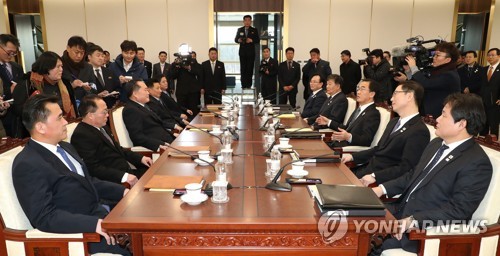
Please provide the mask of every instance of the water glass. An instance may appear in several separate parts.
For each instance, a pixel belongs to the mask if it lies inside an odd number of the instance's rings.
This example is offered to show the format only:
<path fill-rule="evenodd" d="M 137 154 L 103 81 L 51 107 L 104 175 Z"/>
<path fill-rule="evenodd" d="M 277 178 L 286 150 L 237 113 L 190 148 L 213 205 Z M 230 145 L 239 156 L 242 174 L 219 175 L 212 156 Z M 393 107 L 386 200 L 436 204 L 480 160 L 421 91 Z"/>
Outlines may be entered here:
<path fill-rule="evenodd" d="M 215 203 L 226 203 L 230 200 L 229 199 L 227 192 L 227 188 L 228 182 L 226 181 L 213 181 L 212 183 L 213 195 L 211 199 L 212 202 Z"/>

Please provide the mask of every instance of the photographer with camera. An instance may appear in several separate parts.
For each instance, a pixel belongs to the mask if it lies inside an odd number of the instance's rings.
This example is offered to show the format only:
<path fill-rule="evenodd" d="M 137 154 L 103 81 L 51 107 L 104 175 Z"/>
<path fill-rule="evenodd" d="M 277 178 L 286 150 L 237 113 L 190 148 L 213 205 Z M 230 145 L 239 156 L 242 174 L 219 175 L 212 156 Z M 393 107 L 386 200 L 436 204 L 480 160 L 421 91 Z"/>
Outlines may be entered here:
<path fill-rule="evenodd" d="M 194 117 L 198 114 L 199 110 L 201 91 L 202 90 L 200 80 L 201 82 L 202 70 L 201 65 L 193 58 L 188 46 L 182 44 L 179 48 L 179 53 L 175 53 L 174 56 L 177 57 L 172 64 L 172 79 L 177 79 L 176 89 L 175 91 L 178 104 L 188 109 L 192 110 Z"/>
<path fill-rule="evenodd" d="M 274 59 L 270 57 L 270 48 L 264 45 L 262 52 L 262 59 L 261 63 L 259 67 L 259 72 L 261 76 L 261 90 L 263 98 L 266 99 L 271 100 L 271 104 L 276 104 L 277 84 L 278 62 Z"/>
<path fill-rule="evenodd" d="M 390 72 L 391 66 L 389 62 L 383 57 L 383 51 L 380 49 L 376 49 L 372 51 L 366 51 L 368 56 L 367 62 L 364 64 L 363 71 L 365 78 L 370 79 L 377 81 L 380 85 L 380 95 L 382 100 L 387 101 L 391 98 L 392 86 L 392 76 Z"/>
<path fill-rule="evenodd" d="M 447 96 L 455 92 L 460 92 L 460 79 L 456 67 L 456 62 L 459 56 L 459 52 L 454 43 L 444 42 L 436 45 L 432 63 L 432 68 L 428 71 L 419 69 L 416 58 L 409 54 L 405 59 L 409 66 L 412 74 L 412 80 L 415 80 L 423 86 L 425 90 L 423 104 L 423 109 L 420 110 L 421 115 L 431 115 L 435 118 L 440 117 L 442 110 L 442 103 Z M 395 81 L 402 82 L 407 80 L 407 76 L 399 71 L 399 76 L 394 77 Z"/>

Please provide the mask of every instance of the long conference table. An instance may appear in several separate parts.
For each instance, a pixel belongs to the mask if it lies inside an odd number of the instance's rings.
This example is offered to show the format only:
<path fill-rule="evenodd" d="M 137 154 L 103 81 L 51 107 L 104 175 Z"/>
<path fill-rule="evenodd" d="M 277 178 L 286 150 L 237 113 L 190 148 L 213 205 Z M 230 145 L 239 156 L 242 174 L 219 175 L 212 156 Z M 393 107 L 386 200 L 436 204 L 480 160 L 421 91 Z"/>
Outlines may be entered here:
<path fill-rule="evenodd" d="M 108 215 L 102 225 L 110 233 L 129 240 L 134 256 L 151 255 L 293 255 L 364 255 L 368 254 L 371 234 L 357 231 L 353 221 L 372 220 L 378 221 L 395 219 L 389 212 L 383 217 L 347 217 L 348 231 L 343 238 L 332 243 L 325 243 L 318 230 L 318 222 L 320 215 L 305 185 L 293 185 L 292 192 L 282 192 L 269 190 L 263 187 L 268 183 L 265 175 L 266 167 L 263 145 L 263 132 L 258 130 L 262 123 L 252 106 L 243 106 L 236 123 L 240 139 L 233 142 L 233 164 L 229 165 L 227 176 L 234 189 L 228 190 L 229 202 L 224 204 L 215 204 L 208 200 L 197 206 L 191 206 L 184 203 L 170 192 L 144 190 L 144 186 L 155 175 L 191 176 L 202 175 L 208 183 L 216 178 L 211 166 L 199 166 L 189 158 L 170 157 L 164 152 L 139 181 Z M 309 171 L 308 177 L 321 178 L 324 184 L 352 184 L 361 186 L 360 182 L 343 163 L 308 163 L 304 168 Z M 221 146 L 219 140 L 203 132 L 184 130 L 172 144 L 174 146 L 210 145 L 211 154 L 219 153 Z M 322 140 L 293 139 L 289 141 L 300 155 L 319 155 L 332 151 Z M 221 124 L 222 119 L 211 116 L 197 116 L 191 124 Z M 304 127 L 308 125 L 298 116 L 294 119 L 282 119 L 281 122 L 287 127 Z M 284 154 L 282 165 L 292 160 L 288 154 Z M 283 172 L 281 181 L 290 176 Z"/>

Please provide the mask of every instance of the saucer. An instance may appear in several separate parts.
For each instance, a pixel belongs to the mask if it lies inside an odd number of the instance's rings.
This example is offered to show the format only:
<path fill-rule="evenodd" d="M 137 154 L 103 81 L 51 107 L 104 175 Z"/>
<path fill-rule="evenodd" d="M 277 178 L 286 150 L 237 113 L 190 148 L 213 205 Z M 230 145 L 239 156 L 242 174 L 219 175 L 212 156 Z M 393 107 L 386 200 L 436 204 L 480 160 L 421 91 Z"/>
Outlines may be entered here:
<path fill-rule="evenodd" d="M 224 132 L 222 130 L 217 132 L 215 131 L 211 131 L 208 133 L 215 135 L 220 135 Z"/>
<path fill-rule="evenodd" d="M 308 171 L 304 170 L 300 171 L 296 171 L 292 169 L 291 169 L 287 171 L 287 174 L 293 177 L 294 178 L 299 178 L 299 179 L 304 177 L 305 175 L 306 177 L 309 173 Z"/>
<path fill-rule="evenodd" d="M 286 145 L 288 146 L 283 146 L 279 144 L 278 145 L 280 149 L 290 149 L 294 147 L 290 144 Z"/>
<path fill-rule="evenodd" d="M 181 201 L 193 206 L 198 205 L 208 199 L 208 196 L 205 194 L 201 193 L 193 195 L 189 194 L 182 195 L 181 198 L 180 196 Z"/>
<path fill-rule="evenodd" d="M 210 165 L 207 162 L 212 163 L 215 160 L 211 158 L 209 159 L 203 159 L 208 162 L 201 161 L 203 160 L 198 159 L 194 159 L 194 163 L 195 161 L 198 165 L 202 166 L 206 166 Z"/>

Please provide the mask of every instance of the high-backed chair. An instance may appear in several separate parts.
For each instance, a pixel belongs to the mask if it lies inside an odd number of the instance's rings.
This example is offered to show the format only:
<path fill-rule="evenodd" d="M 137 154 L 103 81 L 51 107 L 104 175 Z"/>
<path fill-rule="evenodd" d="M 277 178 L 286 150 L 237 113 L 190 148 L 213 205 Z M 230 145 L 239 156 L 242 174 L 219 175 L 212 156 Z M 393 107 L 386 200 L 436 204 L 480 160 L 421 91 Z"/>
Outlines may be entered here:
<path fill-rule="evenodd" d="M 0 226 L 1 230 L 0 235 L 0 255 L 5 256 L 20 256 L 25 255 L 29 256 L 42 255 L 80 256 L 88 254 L 87 242 L 100 242 L 100 234 L 94 233 L 59 234 L 43 232 L 32 227 L 20 205 L 13 185 L 12 176 L 12 167 L 15 156 L 23 149 L 23 145 L 19 143 L 6 151 L 0 154 Z M 100 254 L 93 255 L 115 255 L 113 254 Z"/>
<path fill-rule="evenodd" d="M 345 125 L 347 125 L 347 123 L 350 117 L 356 108 L 357 103 L 356 100 L 351 97 L 347 97 L 348 102 L 348 106 L 347 109 L 343 123 Z"/>
<path fill-rule="evenodd" d="M 428 230 L 424 233 L 410 232 L 410 240 L 420 240 L 421 244 L 419 254 L 409 253 L 401 249 L 391 249 L 383 252 L 381 256 L 433 256 L 470 255 L 489 256 L 500 255 L 500 245 L 499 241 L 500 231 L 500 224 L 498 223 L 500 214 L 500 204 L 498 198 L 500 191 L 500 151 L 492 149 L 488 147 L 482 146 L 491 161 L 493 168 L 493 175 L 487 193 L 477 209 L 472 216 L 472 220 L 485 220 L 487 225 L 486 232 L 480 233 L 478 229 L 468 229 L 461 225 L 452 232 L 443 232 L 446 228 L 440 228 L 434 227 Z"/>
<path fill-rule="evenodd" d="M 116 106 L 115 108 L 111 109 L 109 117 L 110 121 L 110 127 L 114 137 L 115 137 L 120 145 L 124 148 L 129 149 L 132 151 L 140 153 L 152 157 L 154 161 L 157 159 L 160 153 L 158 152 L 153 152 L 153 151 L 141 146 L 134 146 L 129 136 L 127 129 L 123 120 L 122 114 L 124 107 L 122 106 Z"/>
<path fill-rule="evenodd" d="M 70 143 L 73 133 L 80 121 L 75 121 L 67 124 L 66 129 L 67 127 L 67 137 L 63 140 L 66 142 Z"/>
<path fill-rule="evenodd" d="M 376 107 L 380 114 L 380 123 L 376 133 L 375 134 L 371 144 L 369 147 L 363 146 L 347 146 L 342 148 L 343 153 L 357 152 L 365 150 L 376 146 L 378 143 L 391 117 L 391 113 L 388 109 L 381 107 Z"/>

